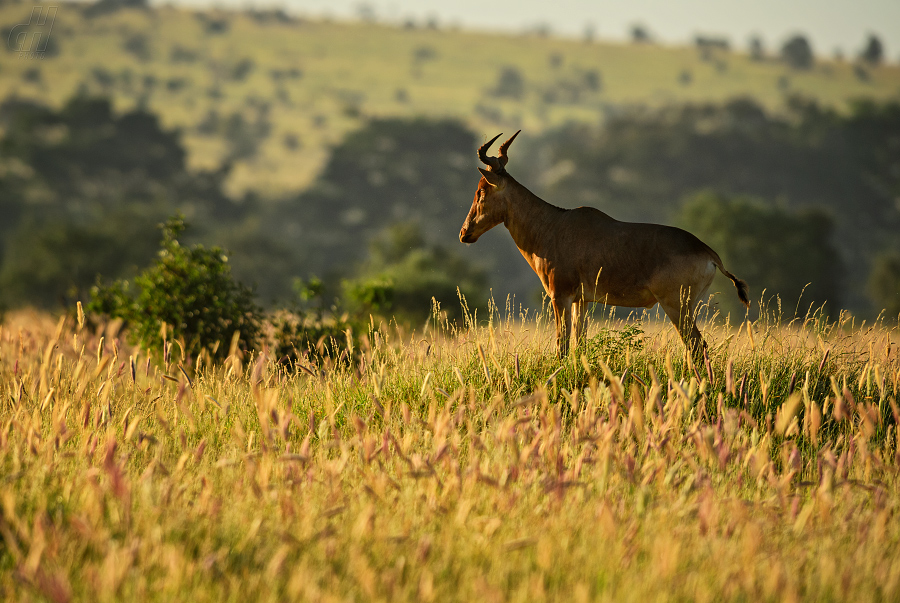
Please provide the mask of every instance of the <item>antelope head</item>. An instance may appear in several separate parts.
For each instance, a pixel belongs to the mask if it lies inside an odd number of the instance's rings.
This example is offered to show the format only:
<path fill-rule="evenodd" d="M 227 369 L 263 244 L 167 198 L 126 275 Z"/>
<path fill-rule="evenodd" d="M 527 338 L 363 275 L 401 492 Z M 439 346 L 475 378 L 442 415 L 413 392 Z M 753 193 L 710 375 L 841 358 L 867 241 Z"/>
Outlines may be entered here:
<path fill-rule="evenodd" d="M 487 151 L 501 134 L 499 134 L 478 149 L 478 156 L 481 162 L 486 165 L 488 169 L 478 168 L 482 176 L 477 189 L 471 208 L 461 229 L 459 237 L 462 243 L 475 243 L 479 237 L 492 228 L 506 220 L 508 209 L 508 199 L 506 193 L 507 174 L 505 167 L 508 161 L 507 150 L 520 131 L 519 131 L 499 147 L 498 157 L 487 157 Z"/>

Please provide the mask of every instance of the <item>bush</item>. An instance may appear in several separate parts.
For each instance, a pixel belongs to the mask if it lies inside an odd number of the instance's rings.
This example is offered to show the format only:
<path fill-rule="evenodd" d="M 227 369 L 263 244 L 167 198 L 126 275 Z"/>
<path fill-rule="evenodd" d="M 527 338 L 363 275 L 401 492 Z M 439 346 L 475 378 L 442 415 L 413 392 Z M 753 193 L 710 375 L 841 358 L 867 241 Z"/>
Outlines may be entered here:
<path fill-rule="evenodd" d="M 458 296 L 463 295 L 472 306 L 478 306 L 488 299 L 487 277 L 483 270 L 467 261 L 452 250 L 427 242 L 421 228 L 414 221 L 392 225 L 374 239 L 370 247 L 368 261 L 359 267 L 356 278 L 343 281 L 343 295 L 351 312 L 364 316 L 371 314 L 394 318 L 407 324 L 419 324 L 432 317 L 435 302 L 446 312 L 446 318 L 453 320 L 463 317 Z"/>
<path fill-rule="evenodd" d="M 150 350 L 162 352 L 166 340 L 180 340 L 186 354 L 192 355 L 206 349 L 213 358 L 222 359 L 229 353 L 228 344 L 239 331 L 238 347 L 243 351 L 254 348 L 260 335 L 260 310 L 253 300 L 252 290 L 234 280 L 223 250 L 217 247 L 207 249 L 200 245 L 183 248 L 176 239 L 186 226 L 181 215 L 169 219 L 162 227 L 163 235 L 159 256 L 154 265 L 134 279 L 134 289 L 128 281 L 119 280 L 108 286 L 96 285 L 92 291 L 92 298 L 87 308 L 90 312 L 125 319 L 131 340 Z"/>
<path fill-rule="evenodd" d="M 599 333 L 586 341 L 585 351 L 586 357 L 590 359 L 623 356 L 631 352 L 640 352 L 644 347 L 646 338 L 640 321 L 632 324 L 625 324 L 619 329 L 600 328 Z"/>
<path fill-rule="evenodd" d="M 392 279 L 382 276 L 377 276 L 373 278 L 362 278 L 343 281 L 343 291 L 346 301 L 362 313 L 378 314 L 387 312 L 393 307 L 396 288 Z"/>
<path fill-rule="evenodd" d="M 359 348 L 359 335 L 366 329 L 364 324 L 348 320 L 346 315 L 317 316 L 293 311 L 280 311 L 270 316 L 271 332 L 270 339 L 272 355 L 281 361 L 295 361 L 299 360 L 319 365 L 324 358 L 340 357 L 344 350 L 352 351 Z"/>
<path fill-rule="evenodd" d="M 358 314 L 353 316 L 340 312 L 336 305 L 326 312 L 324 300 L 325 286 L 318 278 L 313 277 L 309 280 L 295 279 L 294 288 L 298 300 L 291 309 L 275 312 L 269 318 L 270 331 L 268 337 L 272 352 L 278 360 L 303 360 L 320 365 L 322 360 L 329 357 L 341 357 L 344 350 L 348 352 L 346 358 L 350 358 L 353 351 L 360 348 L 360 337 L 369 327 Z"/>

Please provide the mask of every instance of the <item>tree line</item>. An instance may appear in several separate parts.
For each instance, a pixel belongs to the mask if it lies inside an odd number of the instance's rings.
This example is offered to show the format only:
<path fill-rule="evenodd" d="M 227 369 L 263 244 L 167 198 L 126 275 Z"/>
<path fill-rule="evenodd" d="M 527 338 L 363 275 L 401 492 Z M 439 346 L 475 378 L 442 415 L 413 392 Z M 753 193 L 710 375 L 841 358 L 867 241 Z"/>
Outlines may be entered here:
<path fill-rule="evenodd" d="M 481 139 L 458 121 L 446 119 L 371 119 L 337 146 L 312 187 L 278 199 L 249 194 L 234 200 L 222 192 L 231 165 L 204 172 L 188 171 L 179 132 L 164 129 L 154 114 L 141 109 L 118 115 L 105 98 L 77 96 L 59 110 L 12 98 L 0 105 L 2 126 L 0 192 L 0 304 L 7 308 L 29 305 L 55 308 L 86 297 L 95 283 L 132 278 L 154 259 L 160 236 L 157 226 L 178 211 L 192 224 L 185 241 L 224 246 L 235 278 L 255 288 L 256 299 L 266 307 L 283 307 L 297 300 L 297 283 L 318 279 L 323 297 L 420 320 L 430 312 L 432 296 L 446 309 L 458 308 L 457 287 L 476 305 L 514 293 L 519 301 L 532 305 L 539 300 L 539 285 L 505 233 L 489 233 L 476 247 L 463 247 L 456 239 L 478 181 L 475 152 Z M 826 303 L 827 312 L 843 308 L 874 317 L 882 308 L 895 317 L 900 308 L 900 103 L 860 100 L 841 113 L 803 98 L 792 98 L 782 113 L 767 112 L 751 99 L 736 99 L 726 103 L 609 110 L 602 124 L 566 126 L 521 139 L 507 169 L 523 183 L 555 205 L 594 205 L 617 219 L 659 222 L 683 226 L 717 249 L 731 270 L 749 281 L 755 294 L 780 299 L 786 312 Z M 722 311 L 735 311 L 723 300 Z"/>

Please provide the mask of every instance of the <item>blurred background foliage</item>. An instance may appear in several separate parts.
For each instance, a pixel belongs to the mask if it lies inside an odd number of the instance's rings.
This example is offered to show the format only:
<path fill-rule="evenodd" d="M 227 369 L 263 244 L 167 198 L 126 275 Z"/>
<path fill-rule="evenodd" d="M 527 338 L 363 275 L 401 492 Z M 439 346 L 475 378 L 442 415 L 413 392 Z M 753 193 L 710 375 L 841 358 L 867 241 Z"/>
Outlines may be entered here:
<path fill-rule="evenodd" d="M 476 304 L 488 296 L 486 273 L 464 259 L 457 253 L 440 245 L 429 245 L 419 224 L 409 222 L 402 222 L 388 228 L 385 232 L 375 237 L 371 245 L 368 259 L 358 269 L 356 278 L 344 282 L 344 289 L 349 299 L 357 303 L 362 311 L 391 316 L 420 325 L 430 318 L 436 303 L 448 319 L 461 319 L 461 297 Z"/>
<path fill-rule="evenodd" d="M 287 307 L 297 298 L 294 281 L 319 282 L 323 308 L 339 297 L 341 306 L 421 324 L 436 299 L 449 316 L 458 316 L 457 286 L 473 307 L 484 307 L 491 292 L 501 301 L 510 292 L 522 303 L 537 304 L 540 286 L 502 227 L 468 247 L 456 239 L 478 182 L 476 147 L 497 132 L 526 128 L 510 152 L 509 172 L 549 202 L 566 207 L 593 205 L 618 219 L 675 224 L 695 233 L 720 253 L 729 269 L 749 282 L 754 300 L 779 296 L 786 313 L 827 302 L 829 312 L 843 307 L 867 316 L 900 314 L 900 68 L 886 61 L 880 41 L 870 34 L 858 59 L 823 61 L 800 34 L 772 53 L 756 38 L 745 53 L 718 38 L 698 36 L 694 48 L 658 47 L 647 36 L 630 45 L 556 39 L 547 35 L 493 36 L 448 30 L 304 20 L 276 11 L 196 11 L 105 0 L 92 5 L 63 6 L 44 60 L 19 62 L 11 51 L 0 55 L 0 306 L 58 308 L 84 298 L 96 280 L 132 279 L 155 258 L 159 223 L 180 211 L 192 225 L 184 243 L 227 248 L 231 272 L 266 308 Z M 27 3 L 0 4 L 0 29 L 7 33 L 31 8 Z M 737 311 L 730 284 L 717 281 L 721 311 Z M 490 58 L 476 66 L 462 59 L 476 41 Z M 115 58 L 100 61 L 114 42 Z"/>
<path fill-rule="evenodd" d="M 866 295 L 874 258 L 898 248 L 900 235 L 900 102 L 853 101 L 843 114 L 823 107 L 814 100 L 792 97 L 781 115 L 768 112 L 749 98 L 737 99 L 721 105 L 686 105 L 651 111 L 633 109 L 609 120 L 603 127 L 588 129 L 581 126 L 565 127 L 528 142 L 531 164 L 524 173 L 536 175 L 535 185 L 546 197 L 568 207 L 591 204 L 619 219 L 676 224 L 691 231 L 719 251 L 729 269 L 748 281 L 755 297 L 765 288 L 769 295 L 778 295 L 793 308 L 802 288 L 809 283 L 805 300 L 869 313 L 883 307 L 888 297 Z"/>
<path fill-rule="evenodd" d="M 685 200 L 676 221 L 678 225 L 691 231 L 718 252 L 728 269 L 755 285 L 756 297 L 768 303 L 781 305 L 783 314 L 805 316 L 808 310 L 815 310 L 828 302 L 826 314 L 838 313 L 834 307 L 841 294 L 841 280 L 845 272 L 833 240 L 834 223 L 828 214 L 818 208 L 793 210 L 752 197 L 729 197 L 718 193 L 702 192 Z M 717 272 L 714 289 L 726 293 L 717 297 L 715 304 L 721 312 L 741 318 L 745 313 L 739 301 L 730 291 L 731 281 Z"/>

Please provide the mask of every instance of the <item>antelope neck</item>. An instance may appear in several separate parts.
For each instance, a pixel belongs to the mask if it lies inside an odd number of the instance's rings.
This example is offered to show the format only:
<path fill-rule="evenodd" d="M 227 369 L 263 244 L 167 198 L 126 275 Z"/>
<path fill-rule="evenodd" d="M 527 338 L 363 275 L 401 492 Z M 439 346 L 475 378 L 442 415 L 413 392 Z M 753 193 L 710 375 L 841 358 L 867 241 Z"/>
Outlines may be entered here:
<path fill-rule="evenodd" d="M 553 227 L 556 220 L 565 210 L 550 204 L 532 193 L 522 185 L 510 178 L 513 189 L 509 193 L 506 217 L 503 222 L 519 249 L 533 253 L 538 252 L 547 238 L 545 233 Z"/>

